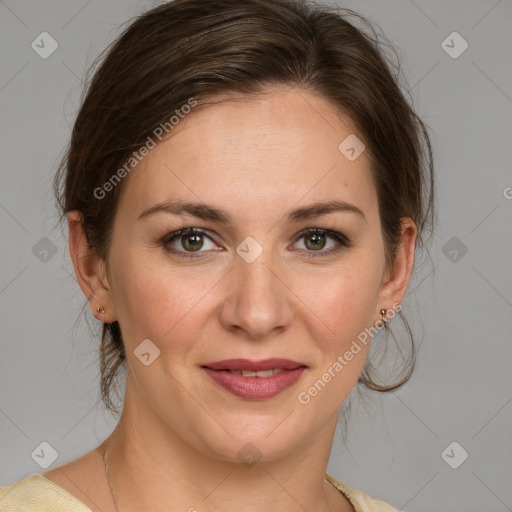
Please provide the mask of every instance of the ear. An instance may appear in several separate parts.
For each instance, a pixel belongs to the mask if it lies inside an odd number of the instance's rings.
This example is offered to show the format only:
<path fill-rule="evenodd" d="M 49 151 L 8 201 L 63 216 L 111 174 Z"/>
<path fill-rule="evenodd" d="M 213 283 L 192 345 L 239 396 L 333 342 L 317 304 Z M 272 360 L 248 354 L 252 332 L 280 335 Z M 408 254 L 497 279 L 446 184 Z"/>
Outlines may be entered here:
<path fill-rule="evenodd" d="M 107 276 L 106 267 L 106 262 L 97 255 L 93 248 L 89 245 L 84 231 L 81 212 L 75 210 L 67 214 L 70 235 L 69 242 L 70 253 L 78 283 L 81 289 L 88 300 L 91 313 L 97 318 L 103 322 L 110 323 L 116 320 L 115 311 L 110 287 Z"/>
<path fill-rule="evenodd" d="M 390 312 L 395 311 L 397 307 L 402 301 L 406 294 L 412 273 L 415 257 L 415 246 L 417 235 L 417 226 L 411 218 L 402 218 L 401 240 L 393 262 L 386 270 L 384 274 L 382 287 L 377 305 L 376 318 L 383 319 L 380 312 L 382 308 L 388 311 L 387 317 L 395 315 Z"/>

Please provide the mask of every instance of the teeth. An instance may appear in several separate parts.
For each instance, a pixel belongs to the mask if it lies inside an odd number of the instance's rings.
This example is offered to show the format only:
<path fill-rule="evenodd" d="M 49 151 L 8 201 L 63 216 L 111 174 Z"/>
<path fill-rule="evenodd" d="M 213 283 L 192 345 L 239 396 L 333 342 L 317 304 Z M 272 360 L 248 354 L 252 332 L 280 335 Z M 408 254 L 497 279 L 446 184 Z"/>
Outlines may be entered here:
<path fill-rule="evenodd" d="M 271 369 L 269 370 L 261 371 L 239 370 L 230 370 L 230 374 L 231 373 L 235 375 L 240 375 L 244 377 L 269 377 L 275 374 L 284 371 L 281 369 Z"/>

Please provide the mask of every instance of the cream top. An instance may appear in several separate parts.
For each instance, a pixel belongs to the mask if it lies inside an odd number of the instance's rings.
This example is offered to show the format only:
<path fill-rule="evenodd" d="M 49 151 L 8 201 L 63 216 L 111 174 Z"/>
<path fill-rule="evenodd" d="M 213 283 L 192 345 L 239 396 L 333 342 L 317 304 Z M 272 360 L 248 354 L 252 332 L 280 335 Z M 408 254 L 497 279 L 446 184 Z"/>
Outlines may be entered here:
<path fill-rule="evenodd" d="M 50 480 L 39 474 L 34 474 L 13 484 L 0 488 L 0 511 L 5 512 L 58 512 L 92 512 L 89 508 L 74 496 Z M 327 473 L 325 478 L 346 497 L 353 506 L 356 512 L 398 512 L 398 510 L 380 500 L 373 499 L 362 491 L 348 487 Z"/>

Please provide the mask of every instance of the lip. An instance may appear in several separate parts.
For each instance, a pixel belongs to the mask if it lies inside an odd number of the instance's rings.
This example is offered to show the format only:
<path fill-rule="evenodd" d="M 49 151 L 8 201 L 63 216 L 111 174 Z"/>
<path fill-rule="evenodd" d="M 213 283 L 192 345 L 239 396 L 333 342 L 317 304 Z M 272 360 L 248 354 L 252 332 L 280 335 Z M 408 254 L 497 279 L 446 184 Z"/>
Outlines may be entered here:
<path fill-rule="evenodd" d="M 262 371 L 277 368 L 288 370 L 293 370 L 302 367 L 306 367 L 306 365 L 292 360 L 280 358 L 272 358 L 258 361 L 238 358 L 240 359 L 231 359 L 214 362 L 203 365 L 201 366 L 214 370 L 241 370 Z"/>
<path fill-rule="evenodd" d="M 234 395 L 247 400 L 262 400 L 274 397 L 288 388 L 300 379 L 302 374 L 306 369 L 305 365 L 297 368 L 288 370 L 284 370 L 269 377 L 245 377 L 233 374 L 226 370 L 214 370 L 203 366 L 201 369 L 219 385 Z"/>
<path fill-rule="evenodd" d="M 230 359 L 204 365 L 201 368 L 213 381 L 234 395 L 247 400 L 262 400 L 274 397 L 296 383 L 307 368 L 307 366 L 292 360 L 279 358 L 274 358 L 258 361 L 253 361 L 246 359 Z M 230 373 L 230 370 L 239 370 L 262 371 L 280 368 L 282 371 L 269 377 L 246 377 Z"/>

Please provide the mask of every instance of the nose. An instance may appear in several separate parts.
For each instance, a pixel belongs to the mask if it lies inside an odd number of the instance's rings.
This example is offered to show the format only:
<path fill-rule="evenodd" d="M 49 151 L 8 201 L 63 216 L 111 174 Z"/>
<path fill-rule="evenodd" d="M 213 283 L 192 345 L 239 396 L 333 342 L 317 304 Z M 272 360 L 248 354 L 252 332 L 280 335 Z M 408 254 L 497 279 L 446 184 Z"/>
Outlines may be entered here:
<path fill-rule="evenodd" d="M 249 263 L 237 255 L 231 272 L 229 285 L 226 290 L 226 294 L 220 309 L 220 322 L 227 331 L 240 331 L 249 339 L 262 339 L 284 330 L 290 325 L 294 315 L 293 294 L 288 287 L 285 278 L 283 268 L 278 261 L 272 261 L 272 253 L 264 251 L 255 261 Z"/>

